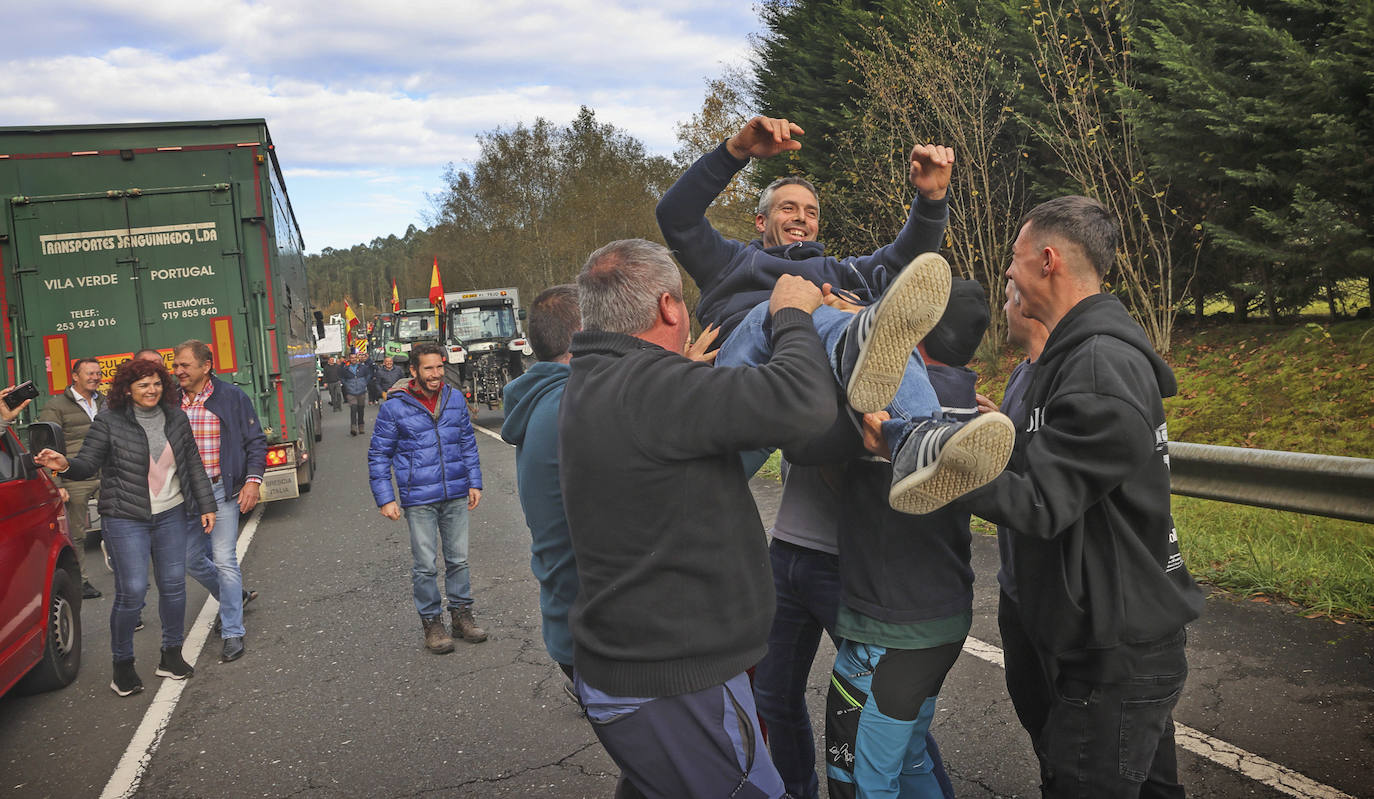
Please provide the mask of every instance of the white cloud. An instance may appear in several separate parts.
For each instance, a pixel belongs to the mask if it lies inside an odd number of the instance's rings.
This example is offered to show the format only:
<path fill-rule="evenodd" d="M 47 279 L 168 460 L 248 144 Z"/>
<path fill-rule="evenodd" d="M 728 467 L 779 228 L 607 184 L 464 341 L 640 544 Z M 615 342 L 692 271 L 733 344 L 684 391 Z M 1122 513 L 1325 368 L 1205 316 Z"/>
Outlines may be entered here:
<path fill-rule="evenodd" d="M 444 163 L 469 163 L 478 153 L 475 134 L 544 117 L 560 124 L 571 120 L 583 104 L 643 141 L 652 152 L 670 153 L 675 147 L 674 126 L 699 107 L 705 79 L 720 73 L 722 62 L 737 63 L 749 49 L 746 36 L 758 25 L 743 3 L 698 3 L 682 11 L 649 3 L 560 0 L 492 3 L 427 1 L 381 4 L 356 0 L 224 0 L 220 2 L 89 0 L 50 0 L 15 8 L 12 21 L 21 32 L 0 55 L 0 125 L 55 124 L 262 117 L 268 121 L 303 227 L 350 218 L 325 237 L 304 230 L 310 246 L 345 246 L 360 237 L 401 232 L 428 207 L 422 192 L 438 190 Z M 364 199 L 349 196 L 341 187 L 363 185 L 380 194 Z M 375 217 L 352 216 L 343 203 L 366 204 Z"/>

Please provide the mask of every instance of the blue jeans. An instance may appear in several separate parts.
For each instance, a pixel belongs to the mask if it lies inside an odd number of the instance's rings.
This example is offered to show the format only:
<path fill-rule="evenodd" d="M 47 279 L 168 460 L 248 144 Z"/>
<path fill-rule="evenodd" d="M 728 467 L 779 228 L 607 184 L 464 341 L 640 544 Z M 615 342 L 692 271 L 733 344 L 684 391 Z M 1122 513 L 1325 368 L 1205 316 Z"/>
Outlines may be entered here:
<path fill-rule="evenodd" d="M 185 600 L 186 509 L 184 504 L 154 515 L 151 520 L 133 520 L 104 516 L 102 534 L 114 573 L 117 594 L 111 609 L 111 651 L 115 661 L 133 660 L 133 634 L 141 615 L 148 586 L 150 556 L 158 589 L 159 615 L 162 628 L 162 649 L 179 647 L 184 639 Z"/>
<path fill-rule="evenodd" d="M 219 611 L 223 638 L 244 636 L 242 596 L 243 592 L 242 574 L 236 558 L 236 545 L 240 512 L 236 497 L 226 497 L 224 479 L 214 482 L 214 494 L 217 505 L 215 526 L 208 535 L 203 530 L 198 516 L 188 519 L 186 530 L 186 572 L 208 590 L 220 603 Z"/>
<path fill-rule="evenodd" d="M 907 362 L 905 373 L 896 395 L 887 409 L 894 421 L 883 424 L 883 434 L 893 452 L 906 432 L 906 421 L 940 417 L 943 409 L 928 378 L 923 360 L 914 350 Z M 763 302 L 753 308 L 725 340 L 715 362 L 715 366 L 756 366 L 764 364 L 772 357 L 771 335 L 764 325 L 771 322 L 768 302 Z M 841 369 L 842 335 L 856 315 L 821 304 L 812 314 L 815 327 L 829 356 L 832 371 L 839 386 L 847 385 L 849 376 Z M 753 474 L 767 457 L 767 449 L 743 454 L 747 474 Z M 761 460 L 756 453 L 762 453 Z"/>
<path fill-rule="evenodd" d="M 590 686 L 575 673 L 575 687 L 596 735 L 628 781 L 644 795 L 658 799 L 711 799 L 728 796 L 738 799 L 783 799 L 784 785 L 761 744 L 762 736 L 747 673 L 742 673 L 721 684 L 687 694 L 656 698 L 612 696 Z"/>
<path fill-rule="evenodd" d="M 415 605 L 420 616 L 427 619 L 440 615 L 443 610 L 437 579 L 437 561 L 440 543 L 445 564 L 445 585 L 449 609 L 460 609 L 472 605 L 468 558 L 468 541 L 469 523 L 466 497 L 431 504 L 410 506 L 403 509 L 409 529 L 413 559 L 412 578 Z"/>

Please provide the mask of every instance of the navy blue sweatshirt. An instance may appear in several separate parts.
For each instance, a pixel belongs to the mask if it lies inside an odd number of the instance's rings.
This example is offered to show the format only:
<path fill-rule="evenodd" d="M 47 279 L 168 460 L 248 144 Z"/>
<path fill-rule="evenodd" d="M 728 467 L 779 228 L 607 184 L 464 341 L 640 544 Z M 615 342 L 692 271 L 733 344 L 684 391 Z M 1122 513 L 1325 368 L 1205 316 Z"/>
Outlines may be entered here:
<path fill-rule="evenodd" d="M 849 464 L 845 492 L 844 524 L 839 537 L 839 550 L 843 605 L 879 622 L 906 624 L 941 619 L 971 611 L 973 595 L 972 586 L 970 513 L 948 505 L 930 514 L 915 516 L 894 511 L 887 502 L 893 474 L 891 464 L 886 460 L 860 459 Z M 964 421 L 972 416 L 967 410 L 976 407 L 976 374 L 967 368 L 932 364 L 926 367 L 933 388 L 944 409 L 964 411 L 953 417 Z"/>
<path fill-rule="evenodd" d="M 724 340 L 750 309 L 768 299 L 778 278 L 785 274 L 801 275 L 818 285 L 825 283 L 862 293 L 868 288 L 876 298 L 891 279 L 920 254 L 939 250 L 948 218 L 948 199 L 933 201 L 918 197 L 897 239 L 869 255 L 839 259 L 824 254 L 824 246 L 818 242 L 799 242 L 767 248 L 757 239 L 747 243 L 724 238 L 706 221 L 705 211 L 747 162 L 734 158 L 723 143 L 696 161 L 662 197 L 655 211 L 665 242 L 700 289 L 701 298 L 694 312 L 702 325 L 715 324 L 721 328 L 720 341 Z"/>

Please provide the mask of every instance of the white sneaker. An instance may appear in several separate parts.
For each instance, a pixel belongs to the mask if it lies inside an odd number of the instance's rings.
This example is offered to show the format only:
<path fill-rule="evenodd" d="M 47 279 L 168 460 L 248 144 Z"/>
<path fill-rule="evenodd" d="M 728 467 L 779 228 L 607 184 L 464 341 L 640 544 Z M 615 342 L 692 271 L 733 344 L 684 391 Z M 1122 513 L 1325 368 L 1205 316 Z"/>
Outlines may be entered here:
<path fill-rule="evenodd" d="M 886 288 L 877 302 L 857 314 L 849 324 L 841 348 L 840 362 L 850 406 L 861 414 L 881 411 L 891 403 L 903 378 L 908 360 L 916 346 L 937 323 L 944 313 L 952 282 L 950 267 L 945 259 L 937 253 L 923 253 L 915 258 Z"/>

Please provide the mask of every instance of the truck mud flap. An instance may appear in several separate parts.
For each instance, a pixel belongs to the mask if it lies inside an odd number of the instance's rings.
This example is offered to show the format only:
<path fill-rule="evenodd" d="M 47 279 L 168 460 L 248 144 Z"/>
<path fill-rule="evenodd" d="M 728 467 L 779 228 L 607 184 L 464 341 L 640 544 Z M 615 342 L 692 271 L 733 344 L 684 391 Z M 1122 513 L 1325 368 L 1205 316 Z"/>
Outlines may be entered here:
<path fill-rule="evenodd" d="M 261 492 L 261 501 L 272 501 L 296 498 L 300 495 L 295 466 L 287 469 L 269 470 L 264 476 Z"/>

